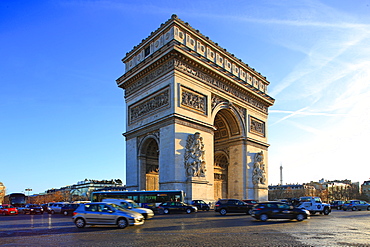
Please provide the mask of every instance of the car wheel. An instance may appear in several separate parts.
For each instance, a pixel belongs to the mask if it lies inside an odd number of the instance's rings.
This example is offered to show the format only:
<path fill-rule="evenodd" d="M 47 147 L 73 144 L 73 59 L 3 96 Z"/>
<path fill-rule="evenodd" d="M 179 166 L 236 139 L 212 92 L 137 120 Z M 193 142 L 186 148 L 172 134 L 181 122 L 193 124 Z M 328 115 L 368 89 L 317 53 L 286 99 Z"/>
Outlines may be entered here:
<path fill-rule="evenodd" d="M 55 211 L 53 210 L 52 209 L 50 213 L 52 214 L 55 214 Z"/>
<path fill-rule="evenodd" d="M 306 217 L 302 214 L 298 214 L 296 217 L 297 221 L 303 221 L 305 218 Z"/>
<path fill-rule="evenodd" d="M 210 209 L 209 206 L 206 210 L 207 211 L 211 210 Z M 369 208 L 370 208 L 370 207 L 369 206 Z"/>
<path fill-rule="evenodd" d="M 370 206 L 369 207 L 368 205 L 367 210 L 370 211 Z"/>
<path fill-rule="evenodd" d="M 186 212 L 188 214 L 189 214 L 193 211 L 191 209 L 187 209 Z"/>
<path fill-rule="evenodd" d="M 126 219 L 122 218 L 121 218 L 117 220 L 117 224 L 118 228 L 123 229 L 127 227 L 128 225 L 128 223 Z"/>
<path fill-rule="evenodd" d="M 68 215 L 68 211 L 64 211 L 63 214 L 63 215 L 67 216 Z"/>
<path fill-rule="evenodd" d="M 356 211 L 358 209 L 356 207 L 352 207 L 352 211 Z"/>
<path fill-rule="evenodd" d="M 75 220 L 75 224 L 77 228 L 84 228 L 86 224 L 85 220 L 82 218 L 78 218 Z"/>
<path fill-rule="evenodd" d="M 4 212 L 2 212 L 2 215 L 5 216 L 7 214 Z"/>
<path fill-rule="evenodd" d="M 260 220 L 264 222 L 268 220 L 268 215 L 264 214 L 261 214 L 259 218 Z"/>
<path fill-rule="evenodd" d="M 227 210 L 225 209 L 221 209 L 220 212 L 221 215 L 226 215 L 227 214 Z"/>
<path fill-rule="evenodd" d="M 324 215 L 328 215 L 330 212 L 329 208 L 324 208 L 324 212 L 323 210 Z"/>
<path fill-rule="evenodd" d="M 169 214 L 169 209 L 165 209 L 163 210 L 164 214 Z"/>
<path fill-rule="evenodd" d="M 251 215 L 252 213 L 252 209 L 249 209 L 247 213 L 247 214 Z"/>

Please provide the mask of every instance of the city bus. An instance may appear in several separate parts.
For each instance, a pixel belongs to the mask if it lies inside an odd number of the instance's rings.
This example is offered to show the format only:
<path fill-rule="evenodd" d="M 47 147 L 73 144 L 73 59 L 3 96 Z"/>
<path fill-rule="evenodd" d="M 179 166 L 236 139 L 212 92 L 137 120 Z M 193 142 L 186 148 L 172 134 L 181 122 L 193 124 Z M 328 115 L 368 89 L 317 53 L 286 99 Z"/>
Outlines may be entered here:
<path fill-rule="evenodd" d="M 9 200 L 9 204 L 16 207 L 21 207 L 25 206 L 27 197 L 26 196 L 25 194 L 21 193 L 12 193 L 8 195 Z"/>
<path fill-rule="evenodd" d="M 91 197 L 91 202 L 100 202 L 104 199 L 130 199 L 134 201 L 144 208 L 149 208 L 153 210 L 157 210 L 158 205 L 163 202 L 170 201 L 177 201 L 184 202 L 185 194 L 182 190 L 158 190 L 154 191 L 100 191 L 92 192 Z"/>

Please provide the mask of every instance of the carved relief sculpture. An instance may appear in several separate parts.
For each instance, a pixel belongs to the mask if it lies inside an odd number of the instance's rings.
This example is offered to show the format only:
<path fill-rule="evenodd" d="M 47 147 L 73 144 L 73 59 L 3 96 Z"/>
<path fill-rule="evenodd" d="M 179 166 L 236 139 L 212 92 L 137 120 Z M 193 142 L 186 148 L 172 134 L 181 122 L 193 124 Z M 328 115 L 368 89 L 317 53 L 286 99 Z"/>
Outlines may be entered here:
<path fill-rule="evenodd" d="M 254 165 L 253 174 L 252 181 L 253 179 L 253 184 L 257 185 L 260 184 L 265 184 L 266 182 L 266 170 L 265 168 L 263 151 L 260 152 L 255 154 L 255 158 Z"/>
<path fill-rule="evenodd" d="M 196 134 L 190 134 L 187 139 L 186 148 L 184 159 L 184 163 L 186 172 L 186 175 L 192 177 L 205 177 L 205 173 L 206 169 L 205 165 L 204 156 L 205 151 L 204 149 L 203 138 L 201 137 L 199 132 L 194 133 Z"/>
<path fill-rule="evenodd" d="M 182 88 L 181 97 L 181 105 L 185 106 L 202 113 L 205 114 L 206 114 L 206 97 L 200 94 L 198 94 L 189 90 Z"/>

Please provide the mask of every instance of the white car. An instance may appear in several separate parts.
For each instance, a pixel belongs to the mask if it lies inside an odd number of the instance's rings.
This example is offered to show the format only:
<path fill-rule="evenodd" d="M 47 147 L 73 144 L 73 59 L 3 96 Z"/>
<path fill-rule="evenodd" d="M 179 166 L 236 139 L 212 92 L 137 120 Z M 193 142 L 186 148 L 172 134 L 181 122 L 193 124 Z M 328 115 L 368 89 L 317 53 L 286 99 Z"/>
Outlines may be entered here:
<path fill-rule="evenodd" d="M 126 209 L 134 211 L 139 213 L 143 215 L 145 219 L 145 220 L 150 219 L 154 216 L 154 212 L 150 209 L 146 208 L 141 208 L 137 203 L 132 200 L 128 199 L 103 199 L 102 202 L 106 202 L 113 203 Z"/>

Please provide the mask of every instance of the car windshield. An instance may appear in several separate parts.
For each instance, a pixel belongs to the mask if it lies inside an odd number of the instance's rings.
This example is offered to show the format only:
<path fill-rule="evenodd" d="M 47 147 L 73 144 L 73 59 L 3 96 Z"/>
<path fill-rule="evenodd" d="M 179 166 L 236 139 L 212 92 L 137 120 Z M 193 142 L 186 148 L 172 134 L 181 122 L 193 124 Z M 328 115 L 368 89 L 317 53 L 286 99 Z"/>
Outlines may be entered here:
<path fill-rule="evenodd" d="M 128 211 L 128 210 L 118 205 L 114 204 L 109 204 L 110 206 L 117 210 L 124 211 Z"/>
<path fill-rule="evenodd" d="M 139 208 L 139 205 L 135 202 L 128 202 L 128 206 L 132 208 Z"/>

